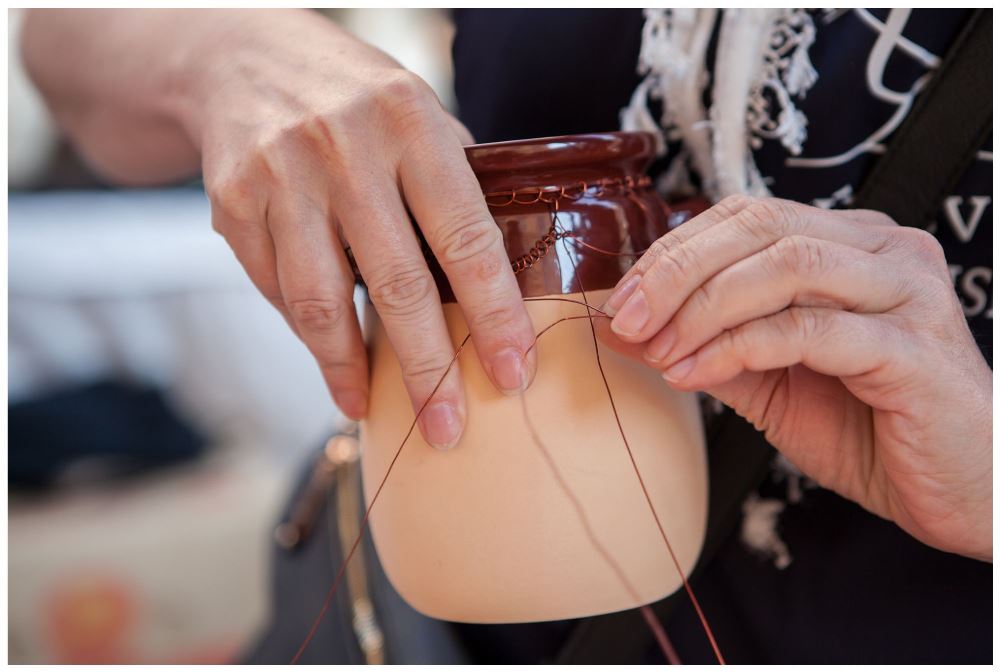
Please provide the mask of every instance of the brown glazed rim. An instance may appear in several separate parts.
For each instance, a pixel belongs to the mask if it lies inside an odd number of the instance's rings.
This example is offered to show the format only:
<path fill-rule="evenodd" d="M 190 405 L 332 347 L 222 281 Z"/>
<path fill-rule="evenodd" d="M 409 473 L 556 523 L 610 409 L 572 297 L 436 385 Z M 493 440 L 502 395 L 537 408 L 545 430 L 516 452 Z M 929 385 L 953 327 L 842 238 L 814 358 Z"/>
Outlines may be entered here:
<path fill-rule="evenodd" d="M 655 152 L 655 136 L 647 132 L 615 132 L 555 136 L 465 146 L 467 159 L 479 182 L 491 212 L 510 206 L 514 209 L 546 207 L 565 197 L 574 201 L 588 194 L 598 198 L 607 193 L 644 191 L 649 189 L 649 178 L 644 174 Z M 414 226 L 422 248 L 442 291 L 447 284 L 443 274 L 433 261 L 433 257 L 418 227 Z M 357 282 L 365 284 L 349 248 L 347 254 Z M 540 245 L 548 247 L 545 231 L 539 231 L 540 238 L 532 249 L 541 257 Z M 511 264 L 527 265 L 522 258 L 533 256 L 530 251 L 515 258 Z M 501 200 L 490 200 L 490 196 L 499 196 Z"/>
<path fill-rule="evenodd" d="M 650 132 L 614 132 L 557 136 L 473 145 L 465 147 L 467 159 L 480 181 L 494 183 L 505 176 L 521 176 L 525 174 L 575 172 L 583 168 L 597 168 L 606 173 L 609 164 L 620 167 L 621 174 L 642 174 L 655 150 L 655 138 Z"/>

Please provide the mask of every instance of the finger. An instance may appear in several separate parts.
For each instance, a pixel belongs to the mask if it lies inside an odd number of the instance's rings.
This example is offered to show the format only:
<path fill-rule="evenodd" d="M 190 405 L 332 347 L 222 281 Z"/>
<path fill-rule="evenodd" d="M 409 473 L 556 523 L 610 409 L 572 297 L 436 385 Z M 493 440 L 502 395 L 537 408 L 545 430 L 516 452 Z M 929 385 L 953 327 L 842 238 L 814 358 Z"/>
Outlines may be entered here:
<path fill-rule="evenodd" d="M 867 226 L 875 226 L 888 227 L 894 229 L 898 229 L 899 225 L 889 216 L 879 211 L 867 209 L 847 209 L 843 210 L 835 210 L 837 214 Z"/>
<path fill-rule="evenodd" d="M 384 325 L 388 337 L 399 360 L 405 385 L 415 412 L 419 412 L 418 426 L 427 442 L 439 448 L 449 448 L 459 440 L 465 423 L 465 398 L 457 361 L 453 363 L 455 352 L 446 324 L 435 282 L 429 271 L 410 221 L 391 177 L 381 179 L 359 175 L 342 195 L 342 211 L 352 215 L 343 228 L 368 289 L 369 296 Z"/>
<path fill-rule="evenodd" d="M 755 319 L 774 314 L 790 306 L 835 308 L 855 312 L 875 313 L 891 311 L 906 301 L 908 294 L 907 279 L 897 266 L 889 266 L 878 256 L 850 246 L 805 236 L 789 236 L 723 270 L 693 292 L 666 326 L 649 341 L 644 354 L 646 361 L 663 368 L 688 355 L 723 332 Z"/>
<path fill-rule="evenodd" d="M 873 252 L 882 248 L 891 231 L 888 227 L 870 227 L 834 212 L 777 199 L 751 200 L 748 205 L 731 217 L 662 252 L 649 267 L 613 319 L 612 328 L 624 341 L 637 342 L 645 341 L 659 331 L 694 291 L 721 270 L 771 245 L 787 235 L 802 235 L 837 242 Z"/>
<path fill-rule="evenodd" d="M 610 320 L 601 316 L 596 316 L 592 321 L 597 336 L 600 342 L 617 353 L 630 358 L 641 363 L 650 364 L 645 358 L 646 343 L 632 343 L 621 340 L 610 328 Z"/>
<path fill-rule="evenodd" d="M 406 200 L 437 259 L 445 272 L 468 324 L 476 350 L 485 370 L 497 388 L 508 394 L 519 393 L 527 387 L 534 374 L 536 358 L 535 349 L 529 349 L 533 341 L 533 330 L 498 227 L 487 208 L 479 185 L 458 142 L 441 140 L 449 135 L 436 125 L 444 125 L 443 117 L 426 121 L 427 127 L 402 158 L 400 175 Z"/>
<path fill-rule="evenodd" d="M 366 415 L 368 403 L 368 377 L 367 357 L 353 301 L 354 280 L 345 255 L 334 233 L 328 215 L 307 201 L 286 197 L 273 200 L 268 212 L 269 225 L 275 244 L 277 275 L 284 303 L 302 339 L 318 363 L 327 385 L 339 408 L 349 417 L 360 419 Z"/>
<path fill-rule="evenodd" d="M 642 275 L 654 264 L 659 256 L 673 247 L 681 244 L 698 234 L 726 220 L 744 208 L 751 201 L 750 197 L 738 195 L 729 197 L 658 239 L 649 248 L 626 273 L 616 285 L 615 289 L 607 300 L 603 310 L 613 317 L 638 285 Z"/>
<path fill-rule="evenodd" d="M 675 245 L 681 244 L 695 235 L 726 220 L 744 207 L 751 201 L 750 197 L 735 195 L 727 198 L 657 240 L 627 272 L 620 280 L 602 308 L 605 313 L 612 317 L 639 284 L 642 276 L 655 261 L 658 256 Z M 598 319 L 593 321 L 598 338 L 608 347 L 621 354 L 637 361 L 644 362 L 645 344 L 628 342 L 621 339 L 610 329 L 611 319 Z"/>
<path fill-rule="evenodd" d="M 277 276 L 274 246 L 273 240 L 263 221 L 259 223 L 239 223 L 224 214 L 220 208 L 212 207 L 212 228 L 225 238 L 237 259 L 258 291 L 280 313 L 294 333 L 298 334 L 297 329 L 284 304 Z"/>
<path fill-rule="evenodd" d="M 826 308 L 805 308 L 793 307 L 771 316 L 751 321 L 723 333 L 692 354 L 675 363 L 663 372 L 663 377 L 676 388 L 689 390 L 714 388 L 727 382 L 746 371 L 761 372 L 801 364 L 818 373 L 843 378 L 857 377 L 877 371 L 886 376 L 894 364 L 903 358 L 907 343 L 888 322 L 880 317 Z"/>

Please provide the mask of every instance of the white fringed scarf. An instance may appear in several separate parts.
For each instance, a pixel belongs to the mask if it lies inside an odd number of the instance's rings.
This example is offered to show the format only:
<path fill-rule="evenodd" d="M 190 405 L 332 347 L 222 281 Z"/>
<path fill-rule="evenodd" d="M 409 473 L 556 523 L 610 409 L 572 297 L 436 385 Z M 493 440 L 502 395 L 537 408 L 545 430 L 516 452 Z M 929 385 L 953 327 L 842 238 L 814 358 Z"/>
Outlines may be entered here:
<path fill-rule="evenodd" d="M 730 194 L 770 195 L 770 191 L 754 161 L 752 151 L 766 140 L 777 140 L 793 155 L 799 155 L 807 135 L 807 119 L 794 103 L 802 99 L 818 78 L 807 53 L 815 38 L 815 26 L 809 13 L 796 9 L 722 10 L 715 60 L 710 110 L 706 110 L 702 98 L 710 79 L 706 66 L 707 47 L 721 10 L 710 9 L 646 10 L 638 70 L 644 77 L 621 114 L 622 129 L 651 131 L 658 137 L 658 155 L 665 155 L 670 142 L 679 142 L 681 146 L 656 186 L 664 194 L 681 194 L 693 192 L 688 165 L 701 177 L 701 191 L 715 202 Z M 777 499 L 763 499 L 752 492 L 744 502 L 741 538 L 748 547 L 772 558 L 777 569 L 784 569 L 793 561 L 789 550 L 777 533 L 777 521 L 787 502 Z M 798 501 L 791 496 L 793 482 L 797 490 L 801 474 L 785 459 L 790 491 L 789 502 Z M 659 121 L 650 113 L 649 102 L 657 99 L 663 105 Z"/>
<path fill-rule="evenodd" d="M 755 164 L 751 152 L 766 140 L 778 140 L 792 155 L 799 155 L 807 135 L 807 120 L 794 103 L 803 97 L 818 78 L 807 53 L 816 36 L 812 17 L 803 9 L 673 9 L 646 9 L 638 72 L 645 77 L 620 115 L 623 130 L 645 130 L 657 133 L 659 154 L 665 154 L 668 142 L 679 140 L 682 146 L 658 186 L 662 191 L 682 193 L 691 189 L 686 166 L 690 165 L 701 177 L 702 191 L 715 201 L 735 193 L 770 195 L 768 187 Z M 702 98 L 710 78 L 706 68 L 707 45 L 720 12 L 721 18 L 715 61 L 710 110 L 706 110 Z M 654 119 L 647 104 L 654 99 L 662 102 L 663 112 L 659 120 Z"/>

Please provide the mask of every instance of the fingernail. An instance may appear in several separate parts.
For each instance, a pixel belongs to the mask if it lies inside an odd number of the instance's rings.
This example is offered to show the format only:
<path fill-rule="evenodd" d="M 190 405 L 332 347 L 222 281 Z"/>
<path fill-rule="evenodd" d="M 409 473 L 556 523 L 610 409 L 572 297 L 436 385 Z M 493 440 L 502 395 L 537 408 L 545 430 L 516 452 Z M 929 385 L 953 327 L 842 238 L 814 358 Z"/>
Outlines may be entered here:
<path fill-rule="evenodd" d="M 367 395 L 357 390 L 342 390 L 334 392 L 334 399 L 337 405 L 342 412 L 351 418 L 357 420 L 362 418 L 366 415 L 367 407 Z"/>
<path fill-rule="evenodd" d="M 635 290 L 627 301 L 611 322 L 611 328 L 616 334 L 627 336 L 634 336 L 643 328 L 650 318 L 650 309 L 642 290 Z"/>
<path fill-rule="evenodd" d="M 654 362 L 660 362 L 666 358 L 673 346 L 676 340 L 676 330 L 672 324 L 666 326 L 663 330 L 652 339 L 646 349 L 644 356 L 647 361 Z"/>
<path fill-rule="evenodd" d="M 665 370 L 662 375 L 664 379 L 669 382 L 676 383 L 682 380 L 691 373 L 695 365 L 695 356 L 692 355 L 681 360 Z"/>
<path fill-rule="evenodd" d="M 603 308 L 604 312 L 613 317 L 629 297 L 639 285 L 641 281 L 641 276 L 636 274 L 628 278 L 624 283 L 619 285 L 607 300 Z"/>
<path fill-rule="evenodd" d="M 447 449 L 453 447 L 460 437 L 461 433 L 461 421 L 454 405 L 448 402 L 437 402 L 431 404 L 424 409 L 420 416 L 420 426 L 425 440 L 434 447 L 440 449 Z"/>
<path fill-rule="evenodd" d="M 525 389 L 527 381 L 524 359 L 521 353 L 515 349 L 511 348 L 502 351 L 492 358 L 492 371 L 495 384 L 506 394 L 518 394 Z"/>

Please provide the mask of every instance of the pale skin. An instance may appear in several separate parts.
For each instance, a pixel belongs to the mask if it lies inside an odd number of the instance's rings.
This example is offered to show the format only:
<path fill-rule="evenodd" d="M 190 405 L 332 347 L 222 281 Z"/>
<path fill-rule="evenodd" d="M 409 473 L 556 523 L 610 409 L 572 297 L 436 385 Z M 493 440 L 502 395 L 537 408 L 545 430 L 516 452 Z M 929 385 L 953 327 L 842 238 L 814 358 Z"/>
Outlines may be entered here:
<path fill-rule="evenodd" d="M 213 229 L 222 234 L 258 289 L 282 314 L 315 357 L 335 401 L 349 417 L 364 418 L 369 404 L 366 352 L 352 300 L 354 281 L 344 249 L 350 247 L 400 362 L 414 410 L 423 406 L 454 356 L 436 288 L 407 214 L 409 209 L 447 275 L 467 320 L 483 368 L 501 391 L 515 394 L 526 388 L 534 373 L 533 330 L 502 242 L 461 146 L 473 142 L 467 130 L 445 111 L 429 86 L 382 52 L 350 36 L 327 19 L 306 10 L 231 11 L 177 10 L 34 10 L 26 19 L 22 41 L 26 65 L 60 123 L 95 169 L 116 182 L 135 185 L 156 184 L 202 173 L 212 206 Z M 459 440 L 465 421 L 465 394 L 455 366 L 421 415 L 420 430 L 430 444 L 447 448 Z"/>
<path fill-rule="evenodd" d="M 461 148 L 473 140 L 463 126 L 445 111 L 428 86 L 387 56 L 314 13 L 297 10 L 31 10 L 21 38 L 26 66 L 62 127 L 95 169 L 123 185 L 161 184 L 202 173 L 211 202 L 213 226 L 226 240 L 258 289 L 281 313 L 313 354 L 339 407 L 352 418 L 366 417 L 369 402 L 366 352 L 351 300 L 353 282 L 343 247 L 350 246 L 399 360 L 413 409 L 423 406 L 454 355 L 436 290 L 407 215 L 408 209 L 449 277 L 486 373 L 497 388 L 515 394 L 528 386 L 536 369 L 532 328 L 499 235 Z M 898 226 L 876 212 L 828 212 L 777 200 L 728 199 L 667 236 L 638 262 L 618 287 L 626 289 L 608 301 L 614 321 L 596 320 L 605 343 L 666 372 L 670 384 L 682 390 L 706 390 L 756 424 L 805 473 L 933 546 L 980 559 L 992 559 L 992 373 L 970 336 L 939 247 L 930 235 Z M 447 448 L 458 441 L 466 421 L 465 392 L 454 368 L 421 415 L 420 430 L 429 444 Z"/>
<path fill-rule="evenodd" d="M 992 561 L 992 372 L 969 332 L 938 241 L 925 231 L 898 226 L 882 213 L 861 210 L 829 211 L 777 199 L 757 199 L 739 196 L 727 199 L 659 240 L 624 277 L 604 308 L 614 319 L 597 322 L 604 343 L 661 370 L 667 383 L 681 390 L 705 390 L 750 421 L 807 476 L 897 524 L 920 541 L 943 550 Z"/>

